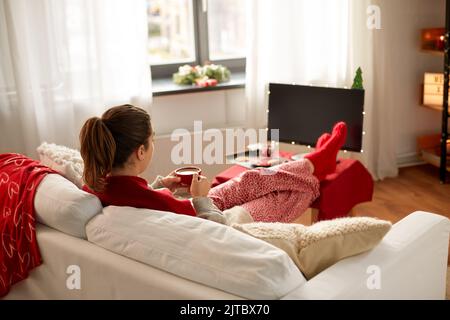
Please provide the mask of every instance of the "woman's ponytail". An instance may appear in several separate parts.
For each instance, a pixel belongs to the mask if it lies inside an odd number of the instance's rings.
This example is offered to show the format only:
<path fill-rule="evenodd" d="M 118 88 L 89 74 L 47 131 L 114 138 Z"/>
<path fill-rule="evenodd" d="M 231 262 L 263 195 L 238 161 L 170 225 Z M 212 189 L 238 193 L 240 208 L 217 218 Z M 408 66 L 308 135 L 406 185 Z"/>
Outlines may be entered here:
<path fill-rule="evenodd" d="M 97 117 L 94 117 L 87 120 L 83 126 L 80 133 L 80 143 L 81 145 L 80 152 L 84 162 L 84 167 L 83 178 L 86 185 L 92 190 L 98 192 L 103 191 L 106 185 L 106 177 L 111 171 L 113 167 L 116 150 L 116 142 L 111 132 L 103 121 L 103 120 Z"/>

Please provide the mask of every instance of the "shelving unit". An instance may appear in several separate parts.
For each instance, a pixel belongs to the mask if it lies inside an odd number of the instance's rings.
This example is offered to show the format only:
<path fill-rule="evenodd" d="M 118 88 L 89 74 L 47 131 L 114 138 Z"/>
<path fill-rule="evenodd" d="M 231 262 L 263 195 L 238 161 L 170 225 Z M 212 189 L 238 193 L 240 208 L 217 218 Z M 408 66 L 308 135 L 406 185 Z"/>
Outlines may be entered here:
<path fill-rule="evenodd" d="M 430 54 L 438 56 L 444 56 L 444 53 L 442 51 L 430 50 L 426 50 L 422 49 L 421 51 L 424 53 Z"/>
<path fill-rule="evenodd" d="M 441 144 L 440 171 L 440 179 L 441 183 L 445 183 L 446 181 L 448 169 L 447 144 L 448 136 L 448 129 L 449 111 L 448 107 L 449 97 L 449 66 L 450 62 L 449 58 L 450 50 L 450 0 L 446 0 L 446 22 L 444 40 L 444 90 L 443 94 L 442 117 Z"/>
<path fill-rule="evenodd" d="M 432 135 L 422 136 L 418 138 L 418 150 L 421 157 L 424 161 L 433 165 L 440 168 L 440 162 L 441 146 L 440 142 L 441 136 L 440 134 L 434 134 Z M 450 159 L 447 160 L 446 166 L 446 170 L 450 171 Z M 447 149 L 447 154 L 450 154 L 450 145 Z"/>
<path fill-rule="evenodd" d="M 435 50 L 422 47 L 422 52 L 424 52 L 438 56 L 444 56 L 444 69 L 443 98 L 442 105 L 423 105 L 425 107 L 442 112 L 442 118 L 441 133 L 437 135 L 418 137 L 418 143 L 419 153 L 424 161 L 433 165 L 439 167 L 439 176 L 441 183 L 446 183 L 448 172 L 450 172 L 450 155 L 448 126 L 449 116 L 449 66 L 450 62 L 449 58 L 450 50 L 450 0 L 447 0 L 445 12 L 446 16 L 443 50 Z M 421 41 L 425 41 L 423 37 Z"/>
<path fill-rule="evenodd" d="M 440 167 L 440 159 L 441 159 L 438 153 L 434 152 L 435 151 L 431 149 L 429 150 L 423 149 L 422 152 L 422 158 L 427 162 L 438 167 Z M 450 161 L 447 161 L 446 168 L 446 170 L 450 172 Z"/>
<path fill-rule="evenodd" d="M 442 105 L 437 105 L 427 104 L 422 106 L 424 106 L 424 107 L 432 109 L 438 111 L 442 112 L 443 110 L 443 109 Z"/>

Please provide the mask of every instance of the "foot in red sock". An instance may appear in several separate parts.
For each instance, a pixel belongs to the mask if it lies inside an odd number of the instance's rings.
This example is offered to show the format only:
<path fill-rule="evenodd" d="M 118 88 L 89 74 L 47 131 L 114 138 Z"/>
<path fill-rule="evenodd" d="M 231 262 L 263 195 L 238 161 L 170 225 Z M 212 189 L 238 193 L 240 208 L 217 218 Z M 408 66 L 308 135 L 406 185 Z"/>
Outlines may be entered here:
<path fill-rule="evenodd" d="M 335 171 L 336 167 L 336 160 L 337 154 L 340 149 L 344 144 L 346 139 L 347 131 L 347 125 L 343 122 L 339 122 L 334 126 L 331 137 L 317 150 L 314 152 L 305 156 L 305 158 L 311 161 L 314 166 L 314 175 L 321 181 L 329 174 Z"/>
<path fill-rule="evenodd" d="M 318 139 L 316 143 L 316 145 L 315 149 L 317 150 L 321 149 L 324 144 L 331 138 L 331 135 L 328 133 L 323 133 Z"/>
<path fill-rule="evenodd" d="M 340 144 L 340 148 L 344 145 L 347 137 L 347 126 L 345 122 L 338 122 L 334 127 L 332 132 L 332 136 L 336 135 L 335 134 L 340 136 L 341 140 L 339 142 Z"/>

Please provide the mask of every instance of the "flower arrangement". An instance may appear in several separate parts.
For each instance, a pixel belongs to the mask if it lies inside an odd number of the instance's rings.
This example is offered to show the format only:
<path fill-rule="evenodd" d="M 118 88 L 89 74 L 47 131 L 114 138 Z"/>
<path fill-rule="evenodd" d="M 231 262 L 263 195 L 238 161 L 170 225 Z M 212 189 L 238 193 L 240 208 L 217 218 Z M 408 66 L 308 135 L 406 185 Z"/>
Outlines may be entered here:
<path fill-rule="evenodd" d="M 173 74 L 173 79 L 174 83 L 181 85 L 190 85 L 194 84 L 201 87 L 214 86 L 219 83 L 229 81 L 231 74 L 228 68 L 224 67 L 226 66 L 212 64 L 208 64 L 203 66 L 194 66 L 186 65 L 180 66 L 177 73 Z"/>
<path fill-rule="evenodd" d="M 195 66 L 195 67 L 188 65 L 182 65 L 184 66 L 180 66 L 177 73 L 173 74 L 173 79 L 174 83 L 181 85 L 189 85 L 195 83 L 196 79 L 200 78 L 200 66 Z"/>

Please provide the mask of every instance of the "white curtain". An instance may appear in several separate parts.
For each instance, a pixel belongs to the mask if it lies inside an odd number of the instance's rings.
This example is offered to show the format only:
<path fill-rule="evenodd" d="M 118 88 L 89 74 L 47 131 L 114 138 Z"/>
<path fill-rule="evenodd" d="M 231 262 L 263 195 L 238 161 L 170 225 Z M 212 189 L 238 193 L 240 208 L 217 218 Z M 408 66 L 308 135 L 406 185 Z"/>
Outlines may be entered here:
<path fill-rule="evenodd" d="M 390 112 L 384 103 L 382 86 L 377 87 L 374 81 L 378 80 L 382 84 L 382 74 L 375 72 L 374 41 L 374 30 L 368 30 L 366 23 L 368 16 L 367 9 L 371 1 L 364 0 L 248 0 L 247 17 L 248 47 L 246 76 L 247 122 L 250 127 L 264 128 L 267 124 L 267 117 L 266 113 L 267 99 L 266 87 L 269 82 L 308 84 L 336 87 L 351 87 L 357 67 L 362 67 L 365 91 L 365 109 L 363 153 L 346 156 L 361 159 L 376 180 L 389 176 L 395 176 L 397 172 L 394 147 L 390 133 L 393 126 L 393 117 L 389 118 Z"/>
<path fill-rule="evenodd" d="M 133 103 L 145 108 L 151 104 L 151 79 L 147 51 L 147 17 L 145 0 L 0 0 L 0 152 L 18 152 L 34 156 L 36 147 L 43 141 L 52 142 L 73 147 L 77 147 L 79 130 L 87 117 L 100 114 L 110 106 L 125 103 Z"/>

